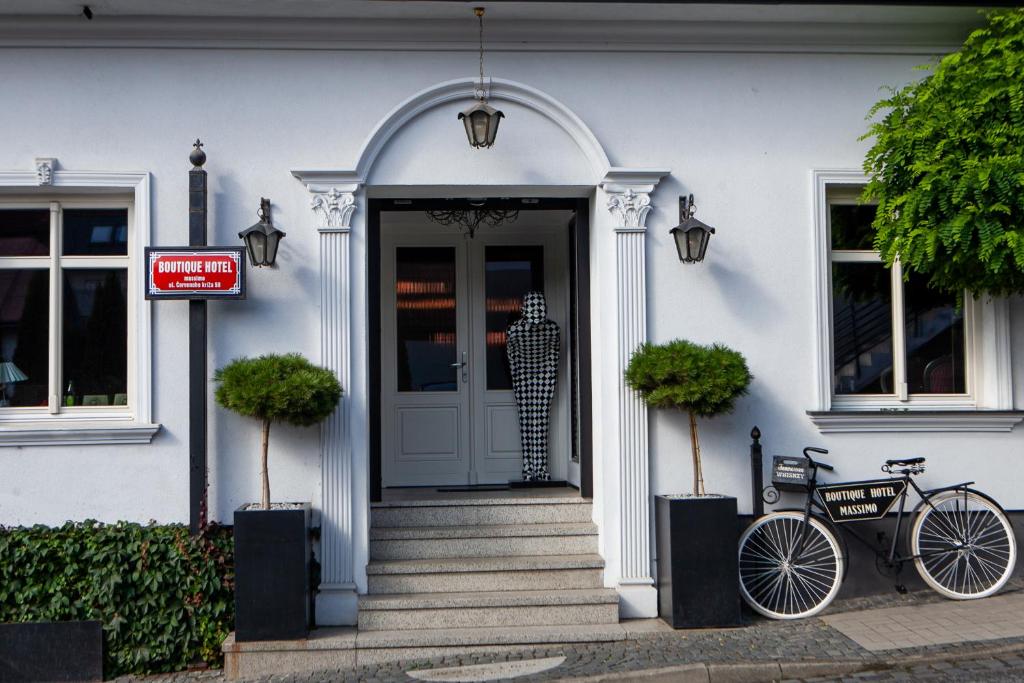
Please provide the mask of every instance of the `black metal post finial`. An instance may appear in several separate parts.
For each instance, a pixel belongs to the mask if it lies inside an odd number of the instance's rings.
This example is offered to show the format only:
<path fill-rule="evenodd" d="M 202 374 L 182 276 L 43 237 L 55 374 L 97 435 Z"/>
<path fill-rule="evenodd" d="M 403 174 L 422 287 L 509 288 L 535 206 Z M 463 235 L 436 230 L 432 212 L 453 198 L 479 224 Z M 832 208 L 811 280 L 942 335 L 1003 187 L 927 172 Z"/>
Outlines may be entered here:
<path fill-rule="evenodd" d="M 193 149 L 189 157 L 190 162 L 197 168 L 202 167 L 206 160 L 206 153 L 202 150 L 203 144 L 198 137 L 193 145 Z"/>
<path fill-rule="evenodd" d="M 750 433 L 751 438 L 755 441 L 758 441 L 761 437 L 761 433 L 758 427 L 755 425 L 752 429 Z"/>

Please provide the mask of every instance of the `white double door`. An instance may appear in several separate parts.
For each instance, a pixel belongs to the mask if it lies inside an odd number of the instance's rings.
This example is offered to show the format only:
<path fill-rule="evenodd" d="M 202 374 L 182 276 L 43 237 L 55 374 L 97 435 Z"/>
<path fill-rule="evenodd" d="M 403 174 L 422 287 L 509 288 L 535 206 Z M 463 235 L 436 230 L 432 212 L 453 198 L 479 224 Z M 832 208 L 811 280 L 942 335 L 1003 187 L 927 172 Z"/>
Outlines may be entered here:
<path fill-rule="evenodd" d="M 421 486 L 502 483 L 523 478 L 520 433 L 506 354 L 505 331 L 518 318 L 523 293 L 540 290 L 546 294 L 549 316 L 562 330 L 560 367 L 549 432 L 549 466 L 553 478 L 578 478 L 577 469 L 571 461 L 568 368 L 568 285 L 566 224 L 545 224 L 544 212 L 523 212 L 514 225 L 495 228 L 482 227 L 473 239 L 464 238 L 454 227 L 435 226 L 416 213 L 382 213 L 381 256 L 381 419 L 382 477 L 384 486 Z"/>

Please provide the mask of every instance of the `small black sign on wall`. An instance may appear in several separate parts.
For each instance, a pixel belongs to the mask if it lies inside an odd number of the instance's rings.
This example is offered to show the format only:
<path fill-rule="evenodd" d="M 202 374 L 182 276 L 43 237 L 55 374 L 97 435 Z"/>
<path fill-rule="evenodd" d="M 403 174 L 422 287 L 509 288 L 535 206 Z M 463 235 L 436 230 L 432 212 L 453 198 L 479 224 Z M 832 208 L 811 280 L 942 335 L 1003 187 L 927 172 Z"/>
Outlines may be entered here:
<path fill-rule="evenodd" d="M 883 518 L 908 485 L 904 480 L 884 479 L 822 486 L 816 488 L 832 521 L 838 523 Z"/>

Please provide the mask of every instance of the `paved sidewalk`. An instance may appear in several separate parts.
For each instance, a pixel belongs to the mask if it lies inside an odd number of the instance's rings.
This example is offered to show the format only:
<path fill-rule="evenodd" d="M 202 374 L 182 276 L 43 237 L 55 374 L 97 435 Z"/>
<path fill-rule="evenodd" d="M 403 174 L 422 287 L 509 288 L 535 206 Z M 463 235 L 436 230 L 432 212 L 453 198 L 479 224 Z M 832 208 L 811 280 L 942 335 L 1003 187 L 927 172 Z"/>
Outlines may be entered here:
<path fill-rule="evenodd" d="M 1000 668 L 997 676 L 989 667 L 969 678 L 950 678 L 939 669 L 917 670 L 924 680 L 1024 680 L 1024 606 L 1024 581 L 1017 580 L 999 595 L 983 600 L 966 602 L 948 601 L 930 591 L 838 601 L 820 618 L 781 622 L 753 617 L 741 628 L 637 633 L 632 639 L 620 642 L 537 647 L 531 650 L 439 657 L 320 672 L 282 675 L 259 679 L 261 683 L 299 683 L 335 681 L 379 683 L 415 680 L 406 672 L 507 662 L 503 672 L 481 669 L 435 675 L 416 673 L 419 680 L 513 680 L 519 683 L 583 680 L 598 681 L 698 682 L 791 680 L 916 680 L 913 667 L 938 667 L 951 662 L 989 661 Z M 174 674 L 140 680 L 168 683 L 222 682 L 221 672 Z M 880 638 L 879 626 L 894 622 L 903 625 Z M 548 669 L 538 659 L 558 662 Z"/>
<path fill-rule="evenodd" d="M 823 617 L 824 623 L 840 632 L 867 650 L 875 652 L 886 650 L 965 642 L 1014 638 L 1024 638 L 1024 591 L 998 596 L 992 599 L 931 604 L 849 612 Z"/>

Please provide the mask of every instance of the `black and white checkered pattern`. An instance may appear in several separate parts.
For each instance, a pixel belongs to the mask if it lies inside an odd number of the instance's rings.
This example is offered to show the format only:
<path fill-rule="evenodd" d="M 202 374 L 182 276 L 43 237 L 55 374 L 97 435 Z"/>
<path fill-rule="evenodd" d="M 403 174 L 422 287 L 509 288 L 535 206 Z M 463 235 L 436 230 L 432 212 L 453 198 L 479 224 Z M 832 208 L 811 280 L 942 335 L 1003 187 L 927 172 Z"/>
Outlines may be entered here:
<path fill-rule="evenodd" d="M 557 323 L 546 318 L 546 305 L 543 293 L 530 292 L 523 296 L 522 317 L 507 329 L 507 353 L 512 375 L 513 391 L 519 413 L 523 461 L 523 477 L 525 481 L 549 480 L 548 461 L 548 444 L 549 412 L 556 385 L 560 346 L 560 332 Z"/>

